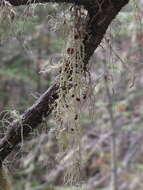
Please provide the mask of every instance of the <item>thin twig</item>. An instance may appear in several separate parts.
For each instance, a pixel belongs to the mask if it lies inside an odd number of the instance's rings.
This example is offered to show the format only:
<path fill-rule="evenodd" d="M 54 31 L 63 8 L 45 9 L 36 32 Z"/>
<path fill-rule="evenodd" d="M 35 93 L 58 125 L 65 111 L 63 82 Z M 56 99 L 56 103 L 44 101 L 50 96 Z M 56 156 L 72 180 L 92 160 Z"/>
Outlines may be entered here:
<path fill-rule="evenodd" d="M 108 72 L 107 63 L 105 59 L 103 61 L 105 72 L 104 79 L 105 91 L 106 89 L 106 94 L 108 101 L 107 109 L 109 114 L 112 131 L 111 142 L 111 151 L 112 159 L 111 157 L 112 173 L 112 182 L 111 180 L 112 184 L 113 190 L 118 190 L 117 172 L 118 168 L 117 167 L 117 156 L 116 135 L 117 135 L 114 116 L 113 113 L 113 108 L 112 110 L 113 104 L 112 95 L 111 95 L 109 87 L 108 78 L 109 73 Z"/>

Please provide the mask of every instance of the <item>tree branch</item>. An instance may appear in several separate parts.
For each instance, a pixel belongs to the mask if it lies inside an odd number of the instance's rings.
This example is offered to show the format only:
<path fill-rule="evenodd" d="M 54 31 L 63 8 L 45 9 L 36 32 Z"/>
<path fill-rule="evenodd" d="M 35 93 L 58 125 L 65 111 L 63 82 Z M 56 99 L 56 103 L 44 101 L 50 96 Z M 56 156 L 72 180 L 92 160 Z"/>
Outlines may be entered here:
<path fill-rule="evenodd" d="M 87 4 L 88 0 L 5 0 L 6 1 L 10 3 L 10 4 L 14 6 L 27 5 L 32 4 L 47 3 L 51 3 L 49 2 L 54 3 L 70 3 L 74 4 L 81 5 Z M 0 5 L 3 4 L 4 0 L 2 0 L 0 0 Z"/>
<path fill-rule="evenodd" d="M 36 103 L 23 113 L 23 114 L 20 120 L 15 121 L 11 124 L 7 133 L 0 143 L 0 165 L 1 165 L 3 161 L 12 151 L 17 144 L 21 142 L 23 138 L 28 136 L 28 134 L 40 124 L 44 115 L 48 115 L 51 113 L 52 109 L 52 105 L 54 101 L 58 98 L 58 94 L 57 91 L 59 87 L 58 84 L 55 84 L 47 90 L 36 102 Z M 104 35 L 107 29 L 111 22 L 115 17 L 121 9 L 124 6 L 130 1 L 128 0 L 96 0 L 98 1 L 92 0 L 78 0 L 78 2 L 82 2 L 86 3 L 85 8 L 87 9 L 88 13 L 86 24 L 86 35 L 84 39 L 85 52 L 85 56 L 83 60 L 86 66 L 87 65 L 91 56 L 92 56 L 95 50 L 98 46 L 103 38 Z M 21 5 L 28 2 L 28 0 L 9 0 L 10 3 L 17 6 L 17 5 Z M 73 2 L 73 0 L 61 0 L 57 1 L 49 0 L 32 0 L 31 2 L 67 2 Z"/>

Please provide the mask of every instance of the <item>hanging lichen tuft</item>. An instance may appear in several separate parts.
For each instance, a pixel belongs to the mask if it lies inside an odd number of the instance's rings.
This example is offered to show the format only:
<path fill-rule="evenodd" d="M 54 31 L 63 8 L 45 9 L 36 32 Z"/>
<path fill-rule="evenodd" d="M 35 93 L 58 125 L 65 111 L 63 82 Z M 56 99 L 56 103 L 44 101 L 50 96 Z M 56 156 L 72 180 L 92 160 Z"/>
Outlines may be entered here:
<path fill-rule="evenodd" d="M 84 43 L 85 31 L 85 25 L 84 25 L 86 17 L 86 13 L 83 8 L 73 7 L 71 10 L 71 17 L 73 20 L 71 21 L 72 25 L 70 27 L 71 29 L 65 49 L 63 53 L 63 57 L 61 61 L 60 74 L 58 80 L 60 88 L 59 87 L 58 98 L 56 101 L 54 111 L 56 120 L 61 123 L 61 129 L 58 128 L 57 134 L 57 138 L 61 152 L 63 151 L 69 154 L 74 150 L 69 166 L 67 166 L 67 170 L 65 173 L 65 183 L 72 184 L 77 184 L 80 180 L 81 157 L 80 152 L 80 143 L 79 139 L 81 138 L 82 134 L 82 130 L 80 124 L 80 119 L 81 107 L 84 100 L 85 102 L 85 94 L 88 85 L 86 75 L 87 70 L 84 63 L 85 51 Z"/>
<path fill-rule="evenodd" d="M 78 8 L 74 7 L 72 11 L 72 17 L 73 19 L 71 28 L 71 32 L 68 38 L 68 41 L 65 49 L 63 53 L 63 57 L 61 63 L 59 82 L 60 87 L 59 90 L 59 97 L 56 102 L 55 114 L 57 120 L 63 122 L 68 119 L 66 118 L 71 118 L 75 121 L 78 120 L 79 110 L 78 112 L 82 99 L 83 101 L 83 94 L 86 87 L 87 86 L 85 77 L 86 71 L 83 60 L 85 55 L 85 50 L 84 46 L 83 41 L 85 35 L 84 26 L 84 22 L 85 16 L 83 13 L 82 8 Z"/>

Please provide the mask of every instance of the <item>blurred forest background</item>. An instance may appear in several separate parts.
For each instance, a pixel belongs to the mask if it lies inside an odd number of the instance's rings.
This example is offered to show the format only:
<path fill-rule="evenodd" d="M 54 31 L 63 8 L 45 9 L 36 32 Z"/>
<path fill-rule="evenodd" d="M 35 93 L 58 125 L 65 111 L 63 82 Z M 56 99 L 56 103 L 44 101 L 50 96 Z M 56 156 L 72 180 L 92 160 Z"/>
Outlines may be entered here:
<path fill-rule="evenodd" d="M 63 129 L 56 135 L 60 128 L 61 123 L 56 121 L 53 115 L 45 119 L 39 128 L 32 132 L 26 141 L 17 146 L 16 150 L 10 154 L 4 164 L 8 167 L 12 182 L 15 190 L 72 190 L 79 189 L 88 190 L 103 189 L 110 190 L 110 185 L 112 158 L 112 124 L 116 128 L 117 160 L 118 179 L 119 189 L 124 190 L 143 190 L 143 93 L 143 7 L 143 2 L 139 1 L 132 1 L 121 11 L 108 30 L 103 41 L 91 58 L 89 67 L 90 75 L 90 87 L 88 88 L 85 100 L 80 107 L 80 125 L 82 129 L 80 134 L 75 135 L 72 126 L 68 131 Z M 62 52 L 65 46 L 69 31 L 66 27 L 66 22 L 68 22 L 69 12 L 71 7 L 64 4 L 49 4 L 47 5 L 32 5 L 15 8 L 15 12 L 11 12 L 7 9 L 1 10 L 0 14 L 5 14 L 5 19 L 0 19 L 0 126 L 0 136 L 2 138 L 8 128 L 9 123 L 14 118 L 18 117 L 26 108 L 30 107 L 39 96 L 47 89 L 58 74 L 57 70 L 59 61 L 62 56 Z M 80 144 L 80 151 L 74 146 L 69 148 L 68 143 L 70 142 L 76 137 Z M 108 108 L 110 104 L 112 109 Z M 80 156 L 76 155 L 80 152 Z"/>

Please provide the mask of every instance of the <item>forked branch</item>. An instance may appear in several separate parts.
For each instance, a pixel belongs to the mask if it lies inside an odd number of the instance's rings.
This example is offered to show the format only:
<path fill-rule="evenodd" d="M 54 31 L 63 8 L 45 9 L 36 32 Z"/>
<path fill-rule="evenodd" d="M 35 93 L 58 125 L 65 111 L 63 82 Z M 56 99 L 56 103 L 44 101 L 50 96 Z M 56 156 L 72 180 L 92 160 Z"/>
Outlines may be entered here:
<path fill-rule="evenodd" d="M 100 43 L 108 27 L 113 19 L 114 19 L 124 5 L 125 6 L 130 0 L 8 0 L 8 2 L 15 6 L 23 5 L 33 3 L 41 3 L 56 2 L 63 3 L 61 2 L 70 3 L 76 3 L 80 5 L 84 5 L 88 12 L 86 21 L 85 34 L 86 34 L 83 41 L 84 42 L 85 52 L 83 59 L 85 66 L 88 64 L 90 58 Z M 51 114 L 52 109 L 52 105 L 58 97 L 57 91 L 59 87 L 58 84 L 55 84 L 49 88 L 32 106 L 23 113 L 20 120 L 14 121 L 9 127 L 7 133 L 0 143 L 0 166 L 5 158 L 12 152 L 16 145 L 22 141 L 22 136 L 24 138 L 28 136 L 30 132 L 38 126 L 42 122 L 43 116 Z M 21 130 L 23 134 L 21 136 Z"/>

